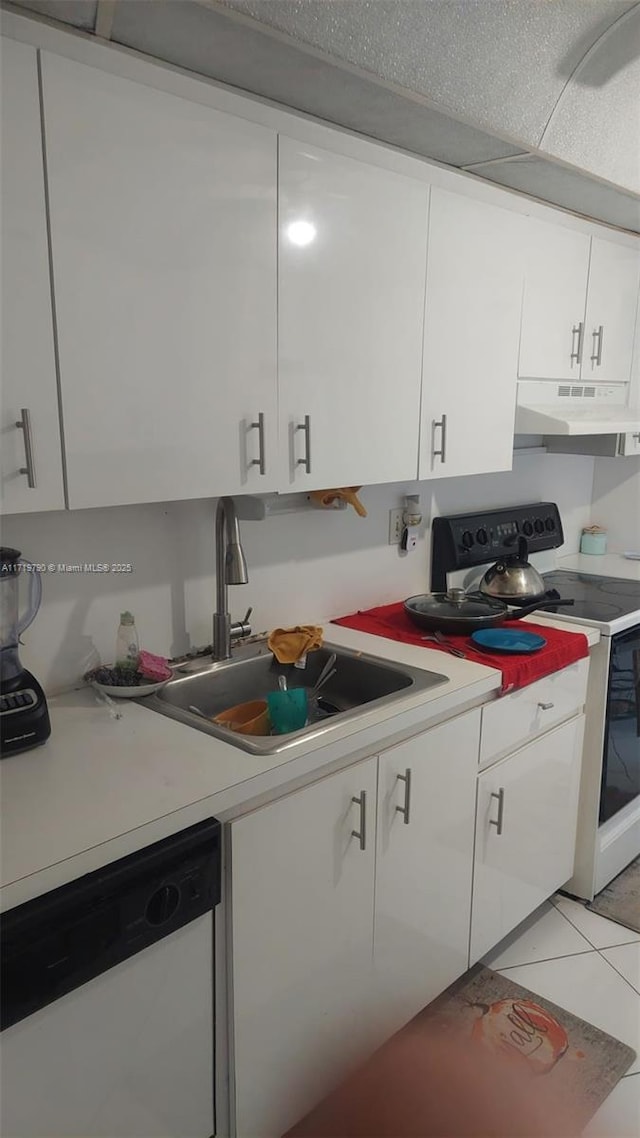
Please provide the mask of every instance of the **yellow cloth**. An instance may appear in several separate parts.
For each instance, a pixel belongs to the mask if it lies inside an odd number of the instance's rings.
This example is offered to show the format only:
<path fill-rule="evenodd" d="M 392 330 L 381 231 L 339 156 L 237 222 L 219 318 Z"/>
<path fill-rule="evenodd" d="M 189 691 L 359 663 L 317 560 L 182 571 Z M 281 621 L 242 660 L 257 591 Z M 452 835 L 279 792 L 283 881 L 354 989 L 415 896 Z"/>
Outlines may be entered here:
<path fill-rule="evenodd" d="M 280 664 L 293 664 L 307 653 L 322 646 L 323 636 L 321 626 L 297 626 L 289 629 L 278 628 L 272 631 L 268 639 L 268 646 Z"/>
<path fill-rule="evenodd" d="M 331 507 L 336 500 L 343 500 L 352 505 L 356 512 L 361 517 L 366 517 L 368 513 L 358 497 L 357 493 L 362 487 L 356 486 L 309 492 L 311 499 L 324 507 Z"/>

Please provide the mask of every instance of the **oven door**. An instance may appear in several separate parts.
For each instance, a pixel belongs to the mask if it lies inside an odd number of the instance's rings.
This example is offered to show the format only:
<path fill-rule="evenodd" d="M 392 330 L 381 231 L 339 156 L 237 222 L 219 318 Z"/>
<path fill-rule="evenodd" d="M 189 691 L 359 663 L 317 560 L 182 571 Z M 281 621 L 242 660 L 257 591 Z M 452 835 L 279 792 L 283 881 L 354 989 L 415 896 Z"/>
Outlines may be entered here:
<path fill-rule="evenodd" d="M 640 625 L 612 637 L 608 687 L 599 821 L 602 825 L 640 795 Z"/>

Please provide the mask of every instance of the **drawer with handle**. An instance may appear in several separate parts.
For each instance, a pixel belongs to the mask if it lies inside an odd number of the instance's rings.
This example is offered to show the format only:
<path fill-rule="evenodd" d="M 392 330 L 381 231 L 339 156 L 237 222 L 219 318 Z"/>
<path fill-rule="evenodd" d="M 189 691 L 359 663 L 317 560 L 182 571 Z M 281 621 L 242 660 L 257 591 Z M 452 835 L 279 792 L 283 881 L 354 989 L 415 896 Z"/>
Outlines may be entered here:
<path fill-rule="evenodd" d="M 575 663 L 484 706 L 482 710 L 480 753 L 479 758 L 481 768 L 520 747 L 552 727 L 580 711 L 584 705 L 586 696 L 589 661 L 585 658 Z"/>

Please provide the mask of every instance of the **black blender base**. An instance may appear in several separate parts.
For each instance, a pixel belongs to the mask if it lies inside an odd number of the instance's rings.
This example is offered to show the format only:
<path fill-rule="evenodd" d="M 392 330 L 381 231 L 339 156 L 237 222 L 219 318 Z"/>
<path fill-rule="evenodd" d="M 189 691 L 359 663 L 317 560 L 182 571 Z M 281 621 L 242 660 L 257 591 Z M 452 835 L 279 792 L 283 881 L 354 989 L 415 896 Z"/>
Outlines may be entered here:
<path fill-rule="evenodd" d="M 1 692 L 3 708 L 0 715 L 0 758 L 5 758 L 41 745 L 50 737 L 51 729 L 48 708 L 43 690 L 33 675 L 24 669 L 20 674 L 7 683 L 2 684 Z M 7 710 L 3 707 L 10 703 L 14 704 L 22 697 L 26 700 L 32 692 L 31 699 L 26 706 Z"/>

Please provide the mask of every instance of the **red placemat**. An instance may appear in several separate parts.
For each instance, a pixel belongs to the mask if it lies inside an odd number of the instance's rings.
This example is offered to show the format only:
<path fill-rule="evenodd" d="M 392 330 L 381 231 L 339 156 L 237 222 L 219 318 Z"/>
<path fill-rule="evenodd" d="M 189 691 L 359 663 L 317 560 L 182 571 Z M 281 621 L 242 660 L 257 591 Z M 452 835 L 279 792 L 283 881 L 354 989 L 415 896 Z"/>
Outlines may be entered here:
<path fill-rule="evenodd" d="M 560 630 L 550 626 L 538 625 L 527 621 L 523 628 L 544 637 L 547 642 L 539 651 L 530 654 L 510 655 L 480 651 L 474 644 L 469 635 L 447 635 L 447 640 L 463 651 L 466 659 L 502 671 L 502 693 L 518 689 L 589 655 L 588 638 L 581 632 Z M 404 611 L 403 602 L 397 602 L 335 619 L 332 623 L 401 642 L 446 652 L 446 648 L 439 646 L 436 642 L 423 640 L 426 630 L 418 629 Z"/>

